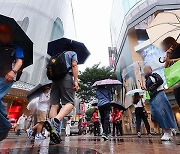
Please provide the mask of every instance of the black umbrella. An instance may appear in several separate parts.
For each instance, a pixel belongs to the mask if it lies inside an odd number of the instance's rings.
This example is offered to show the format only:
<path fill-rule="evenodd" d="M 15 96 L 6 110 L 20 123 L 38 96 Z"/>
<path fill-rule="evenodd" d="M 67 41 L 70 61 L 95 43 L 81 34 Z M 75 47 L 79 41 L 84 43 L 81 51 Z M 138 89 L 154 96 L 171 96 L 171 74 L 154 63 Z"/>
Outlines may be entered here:
<path fill-rule="evenodd" d="M 90 105 L 92 106 L 97 106 L 97 104 L 99 103 L 95 102 Z"/>
<path fill-rule="evenodd" d="M 79 42 L 69 39 L 65 38 L 61 38 L 61 39 L 56 40 L 48 43 L 48 53 L 50 56 L 54 56 L 58 54 L 59 53 L 65 52 L 64 51 L 64 47 L 68 44 L 72 45 L 74 49 L 74 50 L 77 54 L 78 58 L 78 63 L 80 64 L 84 64 L 86 60 L 90 54 L 90 53 L 86 47 L 83 43 Z"/>
<path fill-rule="evenodd" d="M 51 87 L 51 84 L 53 83 L 42 83 L 44 84 L 39 84 L 34 88 L 30 91 L 29 92 L 27 96 L 28 101 L 30 101 L 35 98 L 40 96 L 43 91 L 42 91 L 45 86 Z"/>
<path fill-rule="evenodd" d="M 18 46 L 22 47 L 22 48 L 24 52 L 24 61 L 23 68 L 24 68 L 32 64 L 33 64 L 33 43 L 30 39 L 17 23 L 14 19 L 6 16 L 0 15 L 0 24 L 6 25 L 10 27 L 11 27 L 13 34 L 13 39 L 12 44 L 14 44 Z"/>
<path fill-rule="evenodd" d="M 111 104 L 110 102 L 111 106 L 119 109 L 125 111 L 126 109 L 124 105 L 123 105 L 119 102 L 111 102 Z"/>

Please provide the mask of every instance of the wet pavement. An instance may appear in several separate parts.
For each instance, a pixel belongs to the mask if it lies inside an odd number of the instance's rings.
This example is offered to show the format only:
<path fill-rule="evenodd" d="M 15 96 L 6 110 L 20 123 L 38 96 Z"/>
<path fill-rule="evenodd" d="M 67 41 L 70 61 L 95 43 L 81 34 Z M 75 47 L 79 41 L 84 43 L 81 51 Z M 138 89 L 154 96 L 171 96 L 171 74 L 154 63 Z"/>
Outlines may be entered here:
<path fill-rule="evenodd" d="M 116 137 L 112 138 L 108 141 L 103 141 L 100 137 L 96 137 L 88 135 L 80 136 L 75 136 L 67 137 L 63 138 L 63 142 L 61 144 L 57 145 L 50 145 L 49 147 L 49 139 L 43 140 L 35 140 L 35 141 L 27 139 L 28 138 L 24 135 L 18 137 L 14 135 L 12 135 L 2 142 L 0 142 L 0 154 L 39 154 L 37 153 L 44 154 L 59 154 L 57 153 L 66 154 L 100 154 L 98 153 L 107 154 L 180 154 L 180 136 L 176 137 L 174 137 L 174 141 L 172 142 L 161 142 L 160 137 L 156 136 L 150 139 L 145 136 L 142 136 L 142 138 L 138 138 L 135 136 L 130 136 Z"/>

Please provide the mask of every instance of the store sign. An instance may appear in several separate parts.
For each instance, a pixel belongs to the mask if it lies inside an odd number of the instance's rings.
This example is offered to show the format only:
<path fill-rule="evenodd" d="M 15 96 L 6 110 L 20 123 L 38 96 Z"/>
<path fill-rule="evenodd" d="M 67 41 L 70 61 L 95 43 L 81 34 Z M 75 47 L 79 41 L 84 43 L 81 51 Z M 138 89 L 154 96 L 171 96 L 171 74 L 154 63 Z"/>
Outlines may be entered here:
<path fill-rule="evenodd" d="M 24 90 L 28 91 L 32 90 L 35 86 L 30 84 L 19 81 L 18 81 L 14 83 L 12 87 L 12 88 Z"/>

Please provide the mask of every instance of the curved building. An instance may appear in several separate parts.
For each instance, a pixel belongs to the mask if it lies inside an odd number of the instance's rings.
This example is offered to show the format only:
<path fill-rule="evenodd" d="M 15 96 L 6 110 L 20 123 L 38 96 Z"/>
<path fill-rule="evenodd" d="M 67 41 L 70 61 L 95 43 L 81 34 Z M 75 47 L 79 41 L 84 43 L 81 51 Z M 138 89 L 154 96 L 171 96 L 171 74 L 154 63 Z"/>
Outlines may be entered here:
<path fill-rule="evenodd" d="M 0 0 L 0 14 L 14 18 L 34 43 L 34 56 L 33 65 L 25 69 L 20 81 L 33 85 L 37 85 L 39 83 L 44 82 L 47 80 L 45 72 L 47 54 L 47 45 L 49 41 L 55 40 L 62 37 L 66 37 L 70 38 L 75 39 L 76 35 L 74 20 L 73 10 L 71 0 L 11 0 Z M 18 86 L 18 82 L 14 85 Z"/>
<path fill-rule="evenodd" d="M 159 63 L 159 57 L 163 57 L 165 53 L 159 49 L 152 45 L 148 43 L 149 38 L 147 34 L 146 29 L 151 22 L 156 16 L 159 12 L 176 10 L 180 8 L 180 0 L 114 0 L 113 3 L 111 16 L 110 23 L 111 41 L 112 47 L 109 48 L 110 64 L 114 68 L 118 78 L 123 84 L 123 86 L 119 86 L 118 91 L 118 100 L 124 104 L 126 108 L 130 108 L 125 115 L 125 129 L 124 127 L 126 133 L 135 133 L 134 125 L 134 121 L 132 103 L 132 98 L 125 95 L 127 91 L 137 88 L 140 88 L 144 81 L 142 69 L 144 64 L 151 65 L 154 71 L 158 72 L 164 78 L 163 69 L 163 65 Z M 180 114 L 172 92 L 168 92 L 167 94 L 172 105 L 178 125 L 180 126 Z"/>

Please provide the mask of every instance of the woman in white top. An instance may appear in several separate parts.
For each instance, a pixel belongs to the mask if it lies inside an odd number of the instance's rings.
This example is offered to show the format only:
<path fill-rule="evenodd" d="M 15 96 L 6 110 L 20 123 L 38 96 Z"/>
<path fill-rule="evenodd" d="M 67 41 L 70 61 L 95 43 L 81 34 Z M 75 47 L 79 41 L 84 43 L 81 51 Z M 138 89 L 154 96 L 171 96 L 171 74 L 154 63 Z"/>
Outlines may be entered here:
<path fill-rule="evenodd" d="M 143 100 L 139 93 L 135 93 L 133 97 L 133 103 L 135 108 L 136 124 L 136 129 L 138 137 L 141 137 L 140 126 L 141 128 L 141 121 L 143 120 L 144 123 L 149 137 L 151 137 L 150 130 L 150 126 L 147 118 L 148 118 L 147 112 L 146 112 L 143 104 Z"/>

